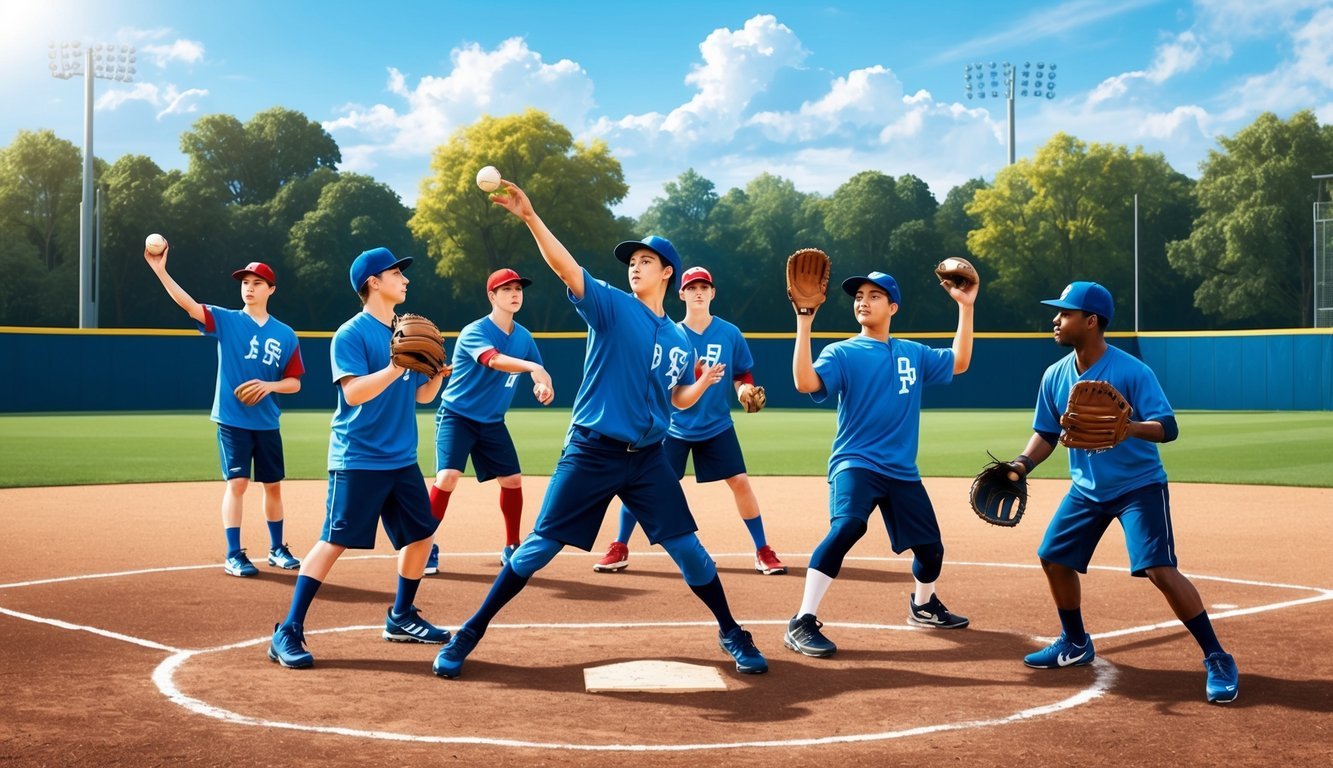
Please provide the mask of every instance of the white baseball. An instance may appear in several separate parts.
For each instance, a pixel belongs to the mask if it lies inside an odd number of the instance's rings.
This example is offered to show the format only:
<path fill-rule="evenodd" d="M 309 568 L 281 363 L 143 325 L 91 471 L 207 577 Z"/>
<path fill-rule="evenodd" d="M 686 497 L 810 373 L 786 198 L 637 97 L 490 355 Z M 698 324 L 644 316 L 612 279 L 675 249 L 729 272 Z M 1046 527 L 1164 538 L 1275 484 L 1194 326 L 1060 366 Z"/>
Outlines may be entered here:
<path fill-rule="evenodd" d="M 168 244 L 166 238 L 156 232 L 148 236 L 145 240 L 145 247 L 148 252 L 154 256 L 161 255 L 165 250 Z"/>
<path fill-rule="evenodd" d="M 487 192 L 492 192 L 499 188 L 502 178 L 500 172 L 493 166 L 488 165 L 480 169 L 477 173 L 476 178 L 476 182 L 479 188 Z"/>

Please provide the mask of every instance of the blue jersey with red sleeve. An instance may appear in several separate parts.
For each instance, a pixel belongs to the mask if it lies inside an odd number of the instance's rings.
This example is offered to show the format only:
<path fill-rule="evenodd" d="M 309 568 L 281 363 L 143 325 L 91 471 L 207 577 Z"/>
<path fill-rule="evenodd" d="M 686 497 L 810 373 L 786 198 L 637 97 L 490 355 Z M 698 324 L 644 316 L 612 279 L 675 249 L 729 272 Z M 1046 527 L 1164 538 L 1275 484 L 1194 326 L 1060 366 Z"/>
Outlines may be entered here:
<path fill-rule="evenodd" d="M 505 333 L 488 315 L 465 326 L 457 340 L 452 361 L 452 369 L 442 396 L 440 412 L 447 410 L 477 422 L 488 423 L 502 422 L 515 394 L 520 375 L 493 369 L 482 363 L 481 359 L 493 349 L 495 353 L 540 364 L 542 359 L 531 333 L 517 322 L 510 333 Z"/>
<path fill-rule="evenodd" d="M 690 343 L 682 330 L 666 316 L 657 316 L 633 295 L 594 278 L 584 269 L 584 295 L 580 298 L 568 295 L 588 327 L 583 379 L 575 399 L 572 423 L 641 448 L 663 440 L 669 421 L 671 391 L 675 386 L 692 384 L 695 380 Z"/>
<path fill-rule="evenodd" d="M 212 421 L 232 427 L 254 430 L 275 430 L 279 428 L 280 409 L 275 394 L 269 394 L 252 407 L 239 402 L 234 393 L 235 388 L 244 382 L 256 379 L 270 383 L 289 377 L 300 377 L 304 372 L 297 336 L 294 330 L 270 315 L 262 325 L 245 312 L 203 304 L 204 322 L 195 324 L 202 334 L 216 338 L 218 343 L 218 372 L 211 415 Z"/>
<path fill-rule="evenodd" d="M 1138 421 L 1158 421 L 1175 416 L 1161 386 L 1151 368 L 1130 354 L 1110 345 L 1101 358 L 1081 374 L 1077 371 L 1076 355 L 1072 352 L 1049 367 L 1043 375 L 1034 415 L 1033 428 L 1036 432 L 1059 433 L 1061 429 L 1059 421 L 1067 406 L 1069 393 L 1078 380 L 1107 381 L 1119 391 L 1133 408 L 1133 418 Z M 1074 488 L 1082 495 L 1094 501 L 1107 501 L 1147 485 L 1166 482 L 1167 477 L 1156 442 L 1131 438 L 1110 449 L 1095 454 L 1083 449 L 1068 449 L 1068 459 Z"/>
<path fill-rule="evenodd" d="M 730 405 L 736 393 L 729 380 L 753 370 L 754 360 L 742 333 L 734 324 L 717 317 L 712 317 L 709 324 L 702 333 L 696 333 L 682 322 L 677 324 L 688 340 L 693 351 L 693 360 L 715 365 L 720 361 L 726 365 L 727 380 L 708 388 L 693 406 L 684 410 L 673 410 L 668 431 L 670 436 L 689 441 L 706 440 L 724 431 L 733 424 Z"/>
<path fill-rule="evenodd" d="M 358 406 L 350 406 L 338 381 L 347 376 L 364 376 L 384 369 L 390 363 L 391 329 L 368 312 L 362 312 L 346 322 L 335 332 L 330 348 L 332 375 L 338 399 L 331 425 L 328 470 L 365 469 L 399 469 L 416 463 L 418 436 L 416 414 L 416 389 L 430 380 L 424 375 L 407 369 L 377 396 Z"/>
<path fill-rule="evenodd" d="M 909 340 L 890 338 L 884 342 L 864 336 L 859 336 L 826 346 L 813 366 L 821 381 L 821 388 L 810 395 L 817 404 L 835 394 L 838 398 L 837 428 L 829 462 L 829 479 L 849 466 L 868 469 L 897 480 L 912 481 L 921 479 L 916 462 L 918 452 L 920 412 L 923 386 L 951 383 L 955 358 L 951 349 L 937 349 Z"/>

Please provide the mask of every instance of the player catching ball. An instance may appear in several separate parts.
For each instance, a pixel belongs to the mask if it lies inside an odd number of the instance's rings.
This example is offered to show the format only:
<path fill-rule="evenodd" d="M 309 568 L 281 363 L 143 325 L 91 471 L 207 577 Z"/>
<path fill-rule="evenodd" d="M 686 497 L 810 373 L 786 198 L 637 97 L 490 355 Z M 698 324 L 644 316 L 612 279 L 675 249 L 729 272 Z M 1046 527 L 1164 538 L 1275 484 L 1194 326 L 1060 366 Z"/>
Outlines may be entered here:
<path fill-rule="evenodd" d="M 501 552 L 502 563 L 507 561 L 517 547 L 523 503 L 522 478 L 515 445 L 503 419 L 513 400 L 519 375 L 528 373 L 533 381 L 533 396 L 543 405 L 549 405 L 554 397 L 553 386 L 531 333 L 513 319 L 523 304 L 524 288 L 532 283 L 512 269 L 498 269 L 487 278 L 486 289 L 492 312 L 462 328 L 454 350 L 453 369 L 443 393 L 436 417 L 436 479 L 430 490 L 431 511 L 436 519 L 441 521 L 470 455 L 478 483 L 495 477 L 500 488 L 499 504 L 504 522 L 506 542 Z M 425 573 L 439 572 L 439 546 L 433 544 Z"/>
<path fill-rule="evenodd" d="M 618 496 L 636 511 L 651 543 L 660 543 L 679 567 L 688 585 L 715 616 L 719 626 L 718 641 L 743 673 L 766 673 L 768 664 L 748 634 L 732 617 L 715 565 L 695 533 L 697 529 L 680 484 L 661 445 L 669 421 L 669 407 L 688 408 L 725 375 L 725 365 L 706 365 L 696 381 L 688 338 L 663 312 L 664 296 L 679 280 L 680 260 L 669 240 L 654 236 L 618 244 L 614 255 L 628 266 L 629 294 L 592 277 L 547 228 L 520 187 L 504 180 L 503 189 L 489 198 L 521 220 L 530 230 L 545 261 L 566 286 L 570 300 L 589 327 L 582 383 L 575 398 L 572 421 L 564 451 L 551 477 L 534 529 L 503 567 L 482 604 L 435 659 L 434 674 L 454 679 L 497 613 L 525 587 L 529 579 L 566 545 L 590 550 L 612 498 Z"/>
<path fill-rule="evenodd" d="M 305 372 L 295 331 L 268 313 L 268 302 L 276 289 L 276 275 L 268 265 L 255 261 L 231 274 L 239 282 L 243 309 L 233 310 L 196 302 L 167 272 L 169 246 L 161 240 L 163 248 L 158 255 L 146 248 L 144 258 L 174 301 L 195 321 L 200 332 L 218 340 L 218 370 L 210 419 L 218 424 L 218 444 L 225 487 L 221 508 L 226 544 L 223 571 L 233 576 L 250 577 L 259 573 L 241 545 L 240 531 L 244 498 L 252 473 L 255 481 L 264 485 L 264 511 L 271 543 L 267 561 L 270 566 L 288 570 L 301 566 L 284 540 L 284 515 L 281 486 L 285 473 L 283 447 L 279 428 L 280 410 L 274 393 L 293 394 L 300 390 L 300 376 Z"/>
<path fill-rule="evenodd" d="M 738 511 L 755 544 L 755 570 L 766 575 L 786 573 L 786 568 L 767 542 L 758 501 L 749 481 L 732 417 L 726 387 L 710 387 L 696 404 L 685 410 L 673 409 L 664 445 L 669 463 L 678 477 L 683 479 L 688 458 L 693 453 L 696 483 L 725 480 L 733 493 Z M 725 364 L 730 373 L 737 400 L 750 412 L 758 412 L 766 402 L 763 389 L 755 385 L 752 373 L 754 360 L 742 333 L 735 325 L 711 314 L 710 307 L 716 293 L 711 273 L 703 267 L 692 267 L 684 272 L 679 296 L 686 305 L 686 317 L 678 325 L 691 343 L 698 371 L 704 365 Z M 600 572 L 617 571 L 628 566 L 628 542 L 637 522 L 629 506 L 621 505 L 618 535 L 605 556 L 592 568 Z"/>
<path fill-rule="evenodd" d="M 397 259 L 386 247 L 366 250 L 355 259 L 350 270 L 351 285 L 362 301 L 363 310 L 337 329 L 331 343 L 331 368 L 338 399 L 332 421 L 328 460 L 329 475 L 325 519 L 320 539 L 308 554 L 297 578 L 287 618 L 275 627 L 267 658 L 289 668 L 312 667 L 314 659 L 304 646 L 304 624 L 309 607 L 335 562 L 348 549 L 372 549 L 380 521 L 397 553 L 397 588 L 393 606 L 388 610 L 382 635 L 385 640 L 439 644 L 449 640 L 450 633 L 425 621 L 414 604 L 437 523 L 430 510 L 430 504 L 417 459 L 416 404 L 432 402 L 449 372 L 437 329 L 423 318 L 404 315 L 401 324 L 425 325 L 435 337 L 437 359 L 417 360 L 393 352 L 404 334 L 394 310 L 405 301 L 409 282 L 403 271 L 413 258 Z"/>
<path fill-rule="evenodd" d="M 1123 527 L 1132 576 L 1147 577 L 1202 648 L 1206 673 L 1207 701 L 1223 704 L 1237 699 L 1239 683 L 1236 662 L 1220 645 L 1196 587 L 1177 568 L 1167 478 L 1156 443 L 1172 442 L 1179 434 L 1173 411 L 1153 371 L 1139 359 L 1106 343 L 1104 335 L 1115 310 L 1109 290 L 1095 282 L 1078 281 L 1068 285 L 1059 298 L 1041 302 L 1057 310 L 1053 320 L 1055 343 L 1073 350 L 1046 370 L 1041 381 L 1033 421 L 1034 432 L 1022 454 L 1009 464 L 1012 471 L 1024 476 L 1053 453 L 1057 439 L 1067 446 L 1072 485 L 1051 519 L 1038 552 L 1063 630 L 1053 644 L 1024 658 L 1029 667 L 1047 669 L 1088 665 L 1096 658 L 1093 643 L 1083 625 L 1080 574 L 1085 574 L 1096 546 L 1113 519 Z M 1123 418 L 1096 417 L 1089 426 L 1079 414 L 1098 405 L 1071 394 L 1082 382 L 1097 384 L 1083 389 L 1102 391 Z"/>
<path fill-rule="evenodd" d="M 950 612 L 934 592 L 945 552 L 934 510 L 916 465 L 922 392 L 925 386 L 947 383 L 968 369 L 973 349 L 973 307 L 980 286 L 975 280 L 959 285 L 942 280 L 941 284 L 958 306 L 958 323 L 951 349 L 937 349 L 891 336 L 891 321 L 903 301 L 895 278 L 879 271 L 846 279 L 841 286 L 852 299 L 854 316 L 861 328 L 859 336 L 824 347 L 817 362 L 812 362 L 811 336 L 814 314 L 822 303 L 829 272 L 828 257 L 812 248 L 794 253 L 788 264 L 788 284 L 798 322 L 792 370 L 797 390 L 811 395 L 816 403 L 837 396 L 837 426 L 829 463 L 831 529 L 812 554 L 800 607 L 788 625 L 783 644 L 795 651 L 813 657 L 830 657 L 838 647 L 823 634 L 817 617 L 819 606 L 852 546 L 865 534 L 869 517 L 878 506 L 895 555 L 911 549 L 916 592 L 909 599 L 908 621 L 941 630 L 967 627 L 968 618 Z"/>

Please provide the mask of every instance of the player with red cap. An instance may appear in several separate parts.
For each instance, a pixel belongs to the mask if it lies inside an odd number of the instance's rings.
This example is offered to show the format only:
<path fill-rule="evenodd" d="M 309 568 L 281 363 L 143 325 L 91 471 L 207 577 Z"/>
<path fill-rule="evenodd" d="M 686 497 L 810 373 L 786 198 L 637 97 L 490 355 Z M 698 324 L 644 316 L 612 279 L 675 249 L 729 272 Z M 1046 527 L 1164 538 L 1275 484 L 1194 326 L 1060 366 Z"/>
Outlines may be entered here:
<path fill-rule="evenodd" d="M 504 521 L 506 543 L 500 555 L 504 564 L 518 545 L 523 502 L 522 481 L 516 448 L 503 419 L 512 403 L 520 376 L 526 372 L 533 379 L 533 395 L 541 405 L 549 405 L 554 397 L 553 386 L 531 333 L 513 319 L 523 305 L 524 289 L 533 282 L 507 267 L 492 272 L 485 285 L 492 312 L 462 328 L 454 349 L 452 373 L 445 388 L 436 417 L 436 479 L 430 490 L 431 512 L 440 521 L 470 456 L 478 483 L 495 478 L 500 488 L 499 505 Z M 435 544 L 427 561 L 426 574 L 439 573 L 439 546 Z"/>
<path fill-rule="evenodd" d="M 304 369 L 295 331 L 269 314 L 267 304 L 276 289 L 276 274 L 266 263 L 252 262 L 231 274 L 239 282 L 244 309 L 234 310 L 196 302 L 166 271 L 169 246 L 156 256 L 145 249 L 144 257 L 173 300 L 195 321 L 200 332 L 217 340 L 219 361 L 211 419 L 218 424 L 218 442 L 223 476 L 226 483 L 221 509 L 227 547 L 223 570 L 232 576 L 249 577 L 259 573 L 241 545 L 240 531 L 244 495 L 251 478 L 264 485 L 264 509 L 270 540 L 268 564 L 289 571 L 301 565 L 283 539 L 284 513 L 280 486 L 285 473 L 277 400 L 269 394 L 296 394 Z"/>

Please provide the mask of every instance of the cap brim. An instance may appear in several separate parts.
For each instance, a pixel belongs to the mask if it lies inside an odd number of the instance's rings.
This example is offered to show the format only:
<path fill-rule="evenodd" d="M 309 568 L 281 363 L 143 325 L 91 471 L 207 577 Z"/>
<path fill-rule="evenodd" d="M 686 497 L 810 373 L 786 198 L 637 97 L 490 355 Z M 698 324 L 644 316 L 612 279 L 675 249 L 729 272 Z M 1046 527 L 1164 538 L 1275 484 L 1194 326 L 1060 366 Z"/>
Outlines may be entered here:
<path fill-rule="evenodd" d="M 626 241 L 618 244 L 614 251 L 615 257 L 623 263 L 628 264 L 632 255 L 639 249 L 646 249 L 656 254 L 666 261 L 666 257 L 658 251 L 639 241 Z"/>
<path fill-rule="evenodd" d="M 494 291 L 501 287 L 517 282 L 523 287 L 529 287 L 532 283 L 532 279 L 521 277 L 500 283 L 488 289 L 488 291 Z"/>
<path fill-rule="evenodd" d="M 857 290 L 863 283 L 870 283 L 879 286 L 867 276 L 855 276 L 845 279 L 842 283 L 842 289 L 850 296 L 854 297 Z"/>
<path fill-rule="evenodd" d="M 1041 300 L 1041 304 L 1057 308 L 1075 311 L 1084 311 L 1081 307 L 1060 299 L 1053 300 Z"/>
<path fill-rule="evenodd" d="M 239 281 L 243 279 L 245 275 L 253 275 L 273 285 L 276 282 L 259 273 L 252 270 L 242 269 L 232 272 L 232 278 Z"/>

